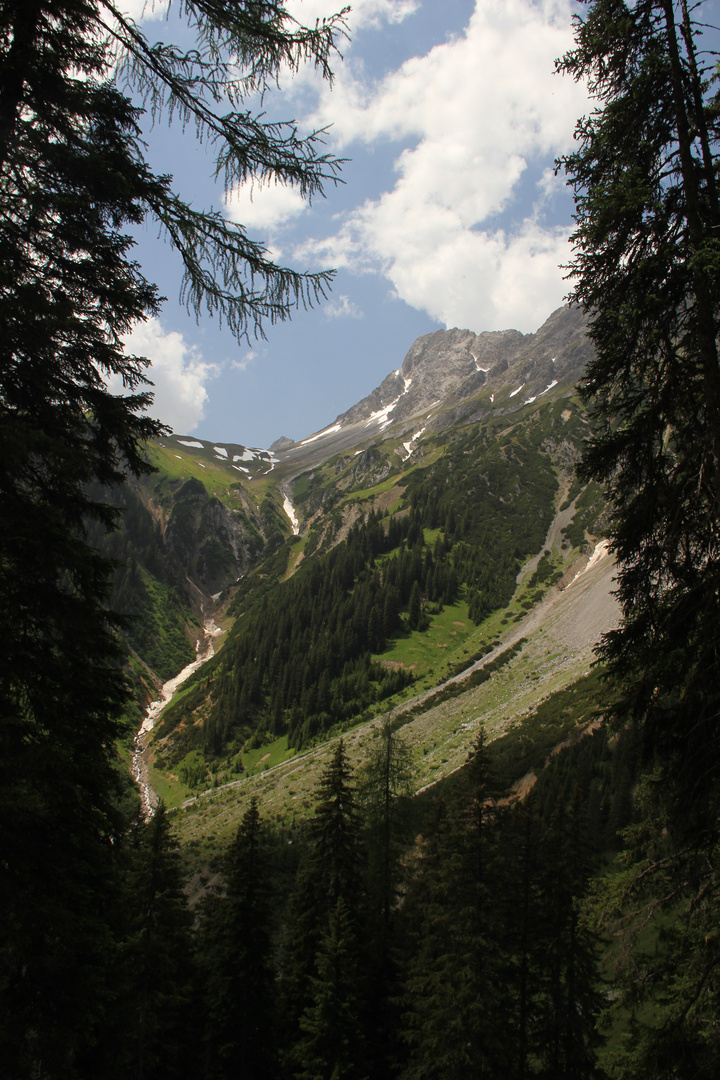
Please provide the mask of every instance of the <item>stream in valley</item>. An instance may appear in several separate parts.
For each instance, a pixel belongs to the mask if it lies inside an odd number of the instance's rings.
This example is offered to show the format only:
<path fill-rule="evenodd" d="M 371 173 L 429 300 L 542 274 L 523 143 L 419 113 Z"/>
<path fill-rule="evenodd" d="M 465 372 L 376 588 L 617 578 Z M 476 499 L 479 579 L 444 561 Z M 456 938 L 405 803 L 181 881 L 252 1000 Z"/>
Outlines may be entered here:
<path fill-rule="evenodd" d="M 148 706 L 141 726 L 135 736 L 131 764 L 131 771 L 140 791 L 142 816 L 147 821 L 152 815 L 159 800 L 151 785 L 146 752 L 148 737 L 161 713 L 181 684 L 185 681 L 215 653 L 214 641 L 225 632 L 215 623 L 214 617 L 204 618 L 202 635 L 196 643 L 196 659 L 161 687 L 160 697 Z"/>

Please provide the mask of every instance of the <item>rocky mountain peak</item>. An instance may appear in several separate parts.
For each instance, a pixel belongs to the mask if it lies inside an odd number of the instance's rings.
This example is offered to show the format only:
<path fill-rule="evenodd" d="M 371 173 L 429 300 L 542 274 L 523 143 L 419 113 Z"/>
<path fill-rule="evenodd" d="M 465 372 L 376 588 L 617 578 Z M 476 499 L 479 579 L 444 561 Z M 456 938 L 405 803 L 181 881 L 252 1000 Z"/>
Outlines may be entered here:
<path fill-rule="evenodd" d="M 514 329 L 476 333 L 467 329 L 438 330 L 417 338 L 408 351 L 401 366 L 390 373 L 369 395 L 335 419 L 327 428 L 293 445 L 279 439 L 271 449 L 288 476 L 332 456 L 375 442 L 391 433 L 400 437 L 409 456 L 421 435 L 457 422 L 466 422 L 490 414 L 514 411 L 556 389 L 570 388 L 577 384 L 592 353 L 592 345 L 586 335 L 586 321 L 580 309 L 565 307 L 556 310 L 534 334 L 524 334 Z"/>
<path fill-rule="evenodd" d="M 294 440 L 285 436 L 281 436 L 273 442 L 269 448 L 269 449 L 273 454 L 281 450 L 285 449 L 294 445 Z"/>
<path fill-rule="evenodd" d="M 552 386 L 580 378 L 591 349 L 585 334 L 585 321 L 579 309 L 564 307 L 557 310 L 535 334 L 524 334 L 516 330 L 494 331 L 477 334 L 469 330 L 456 328 L 435 331 L 418 338 L 409 349 L 400 368 L 390 373 L 372 393 L 336 419 L 335 424 L 375 423 L 381 427 L 418 415 L 440 405 L 445 406 L 472 398 L 486 388 L 500 407 L 505 403 L 514 407 L 543 394 Z M 512 401 L 518 394 L 522 400 Z"/>

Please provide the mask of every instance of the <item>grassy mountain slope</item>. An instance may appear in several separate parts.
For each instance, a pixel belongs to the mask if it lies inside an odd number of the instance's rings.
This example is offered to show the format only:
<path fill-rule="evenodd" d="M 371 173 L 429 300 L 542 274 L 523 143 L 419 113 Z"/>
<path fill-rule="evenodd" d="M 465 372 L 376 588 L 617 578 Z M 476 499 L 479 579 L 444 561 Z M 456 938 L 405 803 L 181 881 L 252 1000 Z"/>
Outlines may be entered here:
<path fill-rule="evenodd" d="M 341 454 L 296 477 L 291 491 L 302 535 L 287 537 L 229 591 L 225 610 L 235 620 L 220 652 L 183 687 L 163 715 L 151 739 L 156 785 L 171 804 L 214 785 L 213 792 L 182 814 L 190 837 L 196 839 L 222 811 L 222 835 L 231 833 L 246 797 L 259 783 L 278 813 L 301 813 L 313 780 L 316 748 L 351 728 L 350 753 L 362 756 L 379 717 L 390 711 L 402 721 L 413 745 L 417 791 L 459 767 L 481 719 L 494 738 L 531 712 L 539 699 L 565 687 L 587 671 L 596 638 L 617 616 L 609 595 L 611 568 L 607 557 L 570 584 L 586 562 L 602 506 L 573 488 L 572 463 L 586 427 L 579 404 L 565 389 L 555 396 L 492 420 L 451 427 L 423 443 L 411 460 L 399 461 L 392 436 L 357 454 Z M 464 668 L 465 680 L 437 691 Z M 483 682 L 482 665 L 494 672 Z"/>
<path fill-rule="evenodd" d="M 618 610 L 611 595 L 612 561 L 607 555 L 590 566 L 587 555 L 570 564 L 565 580 L 552 585 L 541 601 L 526 613 L 523 609 L 528 587 L 520 587 L 513 603 L 472 631 L 448 658 L 462 664 L 473 651 L 482 651 L 495 640 L 499 643 L 448 689 L 432 685 L 392 710 L 389 716 L 402 726 L 403 736 L 411 751 L 413 766 L 412 788 L 418 793 L 446 778 L 462 766 L 482 722 L 490 741 L 521 734 L 532 742 L 532 719 L 542 702 L 550 702 L 551 723 L 547 723 L 537 753 L 528 757 L 515 779 L 519 782 L 530 768 L 542 765 L 549 751 L 564 741 L 584 718 L 582 714 L 564 714 L 565 702 L 552 707 L 553 697 L 591 675 L 593 648 L 599 632 L 614 625 Z M 230 839 L 253 794 L 258 797 L 268 818 L 300 819 L 312 811 L 311 796 L 329 752 L 327 743 L 287 757 L 286 738 L 279 738 L 242 756 L 248 766 L 246 776 L 210 790 L 186 803 L 175 819 L 182 841 L 199 851 Z M 351 762 L 356 768 L 366 759 L 385 713 L 357 726 L 343 735 Z M 489 678 L 481 682 L 478 676 L 494 666 Z"/>
<path fill-rule="evenodd" d="M 111 606 L 126 619 L 125 634 L 143 678 L 134 678 L 140 708 L 156 693 L 158 685 L 170 679 L 195 658 L 197 643 L 203 644 L 203 619 L 213 606 L 213 598 L 239 579 L 260 558 L 283 543 L 289 527 L 277 486 L 262 481 L 271 464 L 267 457 L 249 456 L 252 470 L 232 464 L 233 449 L 239 458 L 249 453 L 239 446 L 219 454 L 212 445 L 173 437 L 148 445 L 146 454 L 156 471 L 151 475 L 104 494 L 121 511 L 120 529 L 107 535 L 95 529 L 94 540 L 104 553 L 116 561 Z"/>

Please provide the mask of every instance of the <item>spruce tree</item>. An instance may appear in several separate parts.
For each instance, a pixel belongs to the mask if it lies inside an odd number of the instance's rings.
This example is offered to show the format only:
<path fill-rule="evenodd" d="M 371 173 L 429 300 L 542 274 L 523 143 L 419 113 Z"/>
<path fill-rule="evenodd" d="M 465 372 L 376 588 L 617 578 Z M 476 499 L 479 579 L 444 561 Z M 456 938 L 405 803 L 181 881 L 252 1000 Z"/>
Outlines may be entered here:
<path fill-rule="evenodd" d="M 301 862 L 291 900 L 282 965 L 284 985 L 283 1006 L 287 1027 L 288 1048 L 287 1065 L 294 1076 L 312 1067 L 318 1049 L 315 1035 L 331 1017 L 341 1017 L 348 1008 L 359 1024 L 364 1023 L 365 976 L 359 965 L 357 944 L 360 940 L 363 913 L 364 867 L 360 834 L 360 821 L 354 786 L 354 776 L 347 759 L 344 743 L 340 739 L 318 785 L 315 815 L 310 824 L 307 850 Z M 347 1067 L 341 1041 L 335 1045 L 341 1056 L 335 1063 L 327 1062 L 329 1078 L 335 1065 L 339 1069 Z M 327 1000 L 334 988 L 340 998 L 333 1002 Z M 344 945 L 337 937 L 342 929 Z M 343 949 L 333 954 L 334 944 Z M 357 1067 L 358 1059 L 354 1056 L 352 1068 Z M 352 969 L 352 981 L 345 972 Z"/>
<path fill-rule="evenodd" d="M 498 861 L 493 832 L 494 808 L 488 794 L 488 757 L 482 730 L 468 757 L 464 774 L 466 785 L 456 814 L 448 816 L 429 846 L 416 887 L 420 893 L 403 991 L 403 1037 L 410 1050 L 401 1080 L 482 1080 L 510 1074 L 514 1048 L 505 1036 L 508 1014 L 507 987 L 501 979 L 496 897 L 502 887 L 497 879 Z"/>
<path fill-rule="evenodd" d="M 423 630 L 424 624 L 422 601 L 419 582 L 416 578 L 413 583 L 408 602 L 408 624 L 411 630 Z"/>
<path fill-rule="evenodd" d="M 407 815 L 412 769 L 411 754 L 396 725 L 387 719 L 382 722 L 378 735 L 359 777 L 359 786 L 363 808 L 369 854 L 369 879 L 371 892 L 385 935 L 389 927 L 391 911 L 396 901 L 399 871 L 399 858 L 407 838 Z"/>
<path fill-rule="evenodd" d="M 368 917 L 365 951 L 368 960 L 370 1021 L 373 1034 L 370 1047 L 372 1064 L 371 1075 L 380 1077 L 390 1070 L 399 1019 L 397 996 L 397 920 L 402 891 L 402 857 L 410 840 L 411 753 L 397 725 L 384 719 L 369 755 L 359 775 L 359 788 L 363 815 L 368 871 Z"/>
<path fill-rule="evenodd" d="M 611 506 L 610 539 L 618 561 L 618 595 L 624 612 L 621 627 L 606 636 L 602 651 L 614 681 L 622 686 L 621 710 L 640 721 L 647 758 L 662 764 L 666 790 L 676 798 L 675 826 L 688 832 L 717 828 L 716 788 L 720 773 L 719 699 L 715 674 L 720 658 L 720 360 L 718 356 L 720 263 L 718 258 L 717 111 L 710 79 L 712 54 L 702 63 L 698 47 L 704 3 L 688 6 L 687 0 L 594 0 L 576 21 L 576 47 L 561 60 L 560 69 L 588 82 L 596 107 L 577 124 L 578 149 L 561 161 L 575 193 L 576 219 L 570 300 L 586 309 L 595 353 L 580 388 L 594 423 L 581 468 L 584 477 L 604 481 Z"/>
<path fill-rule="evenodd" d="M 467 1037 L 455 1010 L 455 990 L 458 980 L 454 927 L 454 901 L 452 885 L 445 877 L 445 852 L 449 823 L 443 819 L 424 841 L 416 859 L 415 874 L 408 887 L 402 914 L 405 935 L 403 939 L 403 968 L 401 978 L 401 1001 L 402 1011 L 400 1035 L 407 1048 L 405 1066 L 400 1075 L 403 1080 L 435 1080 L 472 1075 L 472 1064 L 466 1056 Z"/>
<path fill-rule="evenodd" d="M 538 1038 L 541 1026 L 538 1005 L 541 993 L 539 973 L 541 932 L 545 913 L 542 909 L 540 833 L 541 828 L 531 802 L 527 801 L 514 806 L 504 818 L 500 842 L 504 864 L 503 887 L 498 898 L 502 928 L 500 942 L 502 958 L 502 979 L 508 990 L 508 1012 L 506 1030 L 513 1047 L 510 1076 L 525 1080 L 534 1074 L 530 1060 L 537 1060 Z"/>
<path fill-rule="evenodd" d="M 148 822 L 135 822 L 128 835 L 115 841 L 107 895 L 102 898 L 107 907 L 97 918 L 105 928 L 104 953 L 93 952 L 87 959 L 96 1000 L 92 1027 L 83 1034 L 71 1027 L 65 1039 L 71 1043 L 71 1053 L 60 1071 L 51 1057 L 36 1063 L 34 1076 L 101 1077 L 105 1080 L 139 1080 L 150 1077 L 166 1080 L 197 1075 L 199 1028 L 195 1025 L 194 978 L 192 919 L 185 894 L 176 839 L 162 802 Z M 72 1005 L 77 997 L 73 986 L 63 984 L 63 993 Z M 70 956 L 80 943 L 70 939 L 68 952 Z"/>
<path fill-rule="evenodd" d="M 315 958 L 314 973 L 311 977 L 307 1004 L 300 1019 L 300 1036 L 292 1054 L 298 1066 L 294 1074 L 297 1080 L 360 1080 L 368 1074 L 365 1065 L 366 1046 L 363 1025 L 363 993 L 364 985 L 358 922 L 345 899 L 340 895 L 328 915 Z"/>
<path fill-rule="evenodd" d="M 541 908 L 537 931 L 536 954 L 539 960 L 538 993 L 534 1006 L 537 1025 L 535 1055 L 542 1063 L 539 1075 L 560 1080 L 589 1080 L 596 1075 L 596 1047 L 599 1040 L 596 1028 L 600 1007 L 600 998 L 596 988 L 598 980 L 596 940 L 581 918 L 580 905 L 587 891 L 589 875 L 586 848 L 586 829 L 577 788 L 568 804 L 560 797 L 547 826 L 541 847 L 542 870 L 539 875 L 541 887 Z"/>
<path fill-rule="evenodd" d="M 101 1035 L 99 1048 L 105 1059 L 98 1071 L 102 1076 L 142 1080 L 190 1075 L 193 1070 L 194 1049 L 191 1031 L 193 977 L 191 928 L 192 918 L 184 891 L 176 840 L 162 802 L 148 822 L 136 826 L 128 844 L 128 869 L 122 882 L 125 928 L 119 954 L 118 983 L 122 990 L 113 1003 L 110 1019 L 113 1025 L 120 1021 L 123 1027 L 108 1044 Z"/>
<path fill-rule="evenodd" d="M 275 1077 L 273 988 L 270 960 L 270 913 L 271 899 L 268 878 L 268 858 L 263 846 L 262 827 L 256 799 L 252 798 L 240 825 L 229 855 L 226 873 L 226 896 L 217 902 L 209 916 L 200 940 L 201 962 L 205 971 L 203 999 L 205 1003 L 205 1075 L 209 1078 L 232 1078 L 242 1076 L 250 1080 Z"/>
<path fill-rule="evenodd" d="M 329 78 L 337 18 L 304 30 L 278 4 L 254 0 L 229 5 L 221 0 L 188 0 L 181 12 L 197 38 L 187 51 L 169 42 L 154 43 L 109 0 L 8 0 L 0 6 L 0 481 L 0 606 L 14 621 L 0 667 L 0 1057 L 14 1076 L 70 1076 L 103 1017 L 108 988 L 102 986 L 102 957 L 111 951 L 110 896 L 120 823 L 113 812 L 114 762 L 126 694 L 116 619 L 106 611 L 112 569 L 90 543 L 89 525 L 112 526 L 117 513 L 94 492 L 148 470 L 142 443 L 163 429 L 147 417 L 147 360 L 126 354 L 122 339 L 134 325 L 159 311 L 158 292 L 132 258 L 131 229 L 146 220 L 155 223 L 182 257 L 185 274 L 182 294 L 192 311 L 218 313 L 240 338 L 320 296 L 329 275 L 303 275 L 281 266 L 221 213 L 190 207 L 168 176 L 155 176 L 146 161 L 136 97 L 158 120 L 175 118 L 215 149 L 215 173 L 229 185 L 251 179 L 292 184 L 309 199 L 336 177 L 338 163 L 324 153 L 318 133 L 301 140 L 292 126 L 268 122 L 248 107 L 249 100 L 272 86 L 278 73 L 308 61 Z M 120 377 L 125 393 L 109 393 L 107 379 Z"/>
<path fill-rule="evenodd" d="M 340 898 L 346 900 L 350 909 L 357 913 L 363 886 L 363 862 L 360 841 L 360 818 L 355 787 L 355 777 L 347 756 L 344 743 L 341 738 L 334 749 L 332 758 L 322 775 L 318 786 L 315 813 L 310 826 L 311 855 L 310 859 L 320 893 L 323 897 L 323 910 L 328 913 Z"/>

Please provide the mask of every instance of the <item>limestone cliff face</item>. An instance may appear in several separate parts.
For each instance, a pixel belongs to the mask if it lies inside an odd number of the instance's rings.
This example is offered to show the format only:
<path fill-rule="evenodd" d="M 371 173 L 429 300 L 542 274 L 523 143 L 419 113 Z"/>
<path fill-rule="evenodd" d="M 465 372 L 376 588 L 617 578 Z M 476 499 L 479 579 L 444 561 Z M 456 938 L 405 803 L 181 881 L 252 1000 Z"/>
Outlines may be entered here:
<path fill-rule="evenodd" d="M 556 310 L 534 334 L 524 334 L 516 330 L 476 333 L 466 329 L 439 330 L 416 339 L 400 366 L 366 397 L 337 418 L 325 431 L 292 446 L 283 439 L 274 444 L 276 459 L 289 479 L 326 460 L 376 443 L 390 435 L 398 437 L 409 455 L 420 435 L 442 430 L 453 424 L 483 419 L 491 414 L 512 412 L 556 389 L 568 390 L 578 383 L 592 354 L 592 345 L 586 335 L 586 322 L 580 309 L 565 307 Z"/>
<path fill-rule="evenodd" d="M 223 589 L 248 569 L 253 550 L 261 545 L 257 527 L 247 516 L 224 505 L 216 498 L 209 496 L 201 482 L 194 478 L 187 481 L 175 494 L 164 537 L 167 556 L 183 569 L 185 573 L 202 592 L 210 595 Z"/>
<path fill-rule="evenodd" d="M 552 384 L 579 380 L 592 348 L 585 334 L 585 323 L 580 310 L 565 307 L 557 310 L 535 334 L 523 334 L 515 330 L 479 333 L 460 329 L 439 330 L 418 338 L 406 354 L 402 367 L 393 372 L 368 396 L 336 420 L 343 425 L 361 422 L 376 416 L 379 424 L 395 423 L 439 406 L 448 406 L 477 396 L 483 389 L 494 397 L 497 407 L 517 407 L 529 398 L 542 394 Z"/>

